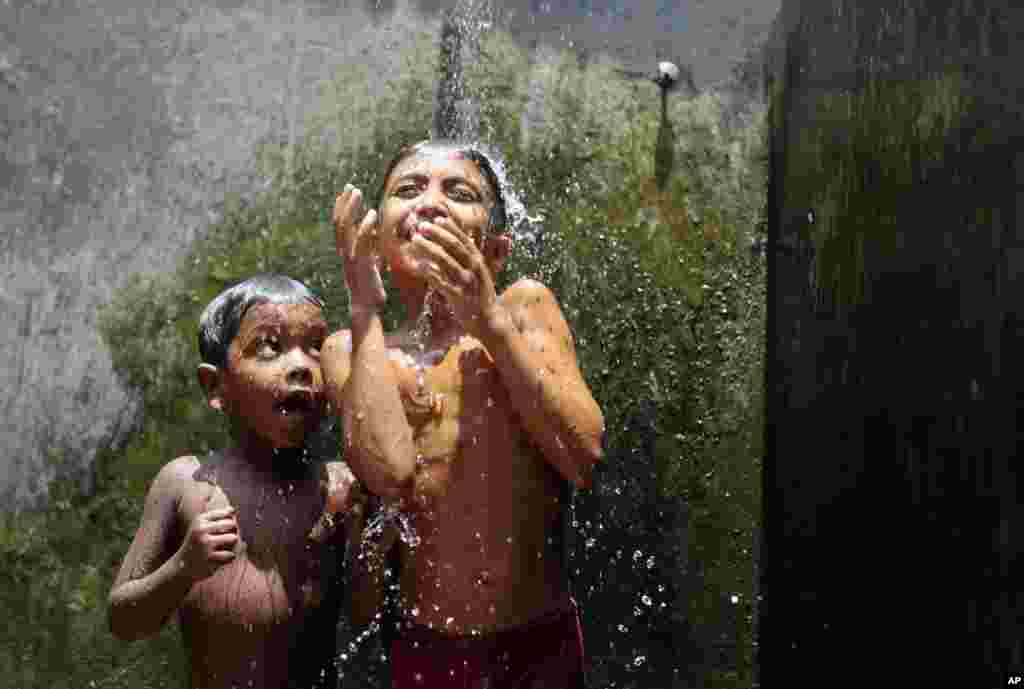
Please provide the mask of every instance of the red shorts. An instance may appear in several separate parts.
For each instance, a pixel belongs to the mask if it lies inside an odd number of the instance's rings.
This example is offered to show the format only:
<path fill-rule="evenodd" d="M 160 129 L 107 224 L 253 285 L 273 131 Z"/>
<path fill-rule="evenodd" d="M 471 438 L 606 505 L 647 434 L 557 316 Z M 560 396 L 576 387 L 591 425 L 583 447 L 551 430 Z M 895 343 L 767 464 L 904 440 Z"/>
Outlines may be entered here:
<path fill-rule="evenodd" d="M 448 636 L 419 625 L 402 625 L 401 637 L 392 643 L 390 668 L 393 689 L 583 689 L 584 653 L 579 615 L 574 603 L 569 609 L 549 614 L 518 627 L 482 636 Z"/>

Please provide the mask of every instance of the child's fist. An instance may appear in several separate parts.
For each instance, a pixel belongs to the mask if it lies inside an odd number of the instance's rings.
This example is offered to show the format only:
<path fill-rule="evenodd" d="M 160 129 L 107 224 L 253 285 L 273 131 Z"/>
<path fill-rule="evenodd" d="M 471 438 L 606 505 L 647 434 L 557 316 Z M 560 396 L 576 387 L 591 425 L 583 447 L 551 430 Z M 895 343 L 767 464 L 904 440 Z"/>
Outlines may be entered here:
<path fill-rule="evenodd" d="M 207 578 L 225 564 L 234 560 L 236 556 L 236 547 L 239 541 L 237 522 L 235 518 L 235 509 L 229 506 L 204 512 L 196 516 L 190 524 L 179 554 L 181 567 L 197 581 Z"/>

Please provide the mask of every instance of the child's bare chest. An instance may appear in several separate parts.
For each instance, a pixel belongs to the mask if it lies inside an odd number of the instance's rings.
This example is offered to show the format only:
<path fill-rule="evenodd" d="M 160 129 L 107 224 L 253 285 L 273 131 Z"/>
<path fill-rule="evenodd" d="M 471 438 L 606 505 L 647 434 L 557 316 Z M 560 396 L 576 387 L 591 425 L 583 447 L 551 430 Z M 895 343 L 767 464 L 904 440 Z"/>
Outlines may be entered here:
<path fill-rule="evenodd" d="M 235 507 L 240 539 L 235 560 L 222 567 L 210 577 L 194 585 L 185 600 L 185 610 L 217 628 L 225 625 L 251 632 L 270 629 L 302 618 L 321 606 L 333 581 L 337 565 L 337 533 L 321 534 L 319 538 L 312 538 L 313 529 L 322 513 L 323 499 L 316 486 L 310 483 L 286 485 L 265 490 L 239 486 L 223 480 L 211 487 L 201 505 L 191 507 L 203 511 L 229 505 Z"/>
<path fill-rule="evenodd" d="M 392 353 L 398 380 L 399 391 L 408 422 L 412 428 L 415 442 L 423 460 L 434 461 L 470 451 L 491 426 L 502 422 L 507 406 L 505 392 L 493 361 L 479 343 L 469 338 L 465 338 L 442 355 L 426 356 L 419 363 L 411 356 Z"/>
<path fill-rule="evenodd" d="M 418 369 L 410 358 L 396 362 L 401 398 L 413 432 L 417 452 L 416 483 L 418 493 L 423 500 L 442 497 L 462 503 L 461 495 L 471 502 L 488 494 L 487 488 L 496 484 L 520 483 L 536 472 L 538 462 L 534 450 L 526 444 L 525 433 L 513 408 L 496 365 L 482 346 L 471 338 L 465 338 L 433 365 Z"/>

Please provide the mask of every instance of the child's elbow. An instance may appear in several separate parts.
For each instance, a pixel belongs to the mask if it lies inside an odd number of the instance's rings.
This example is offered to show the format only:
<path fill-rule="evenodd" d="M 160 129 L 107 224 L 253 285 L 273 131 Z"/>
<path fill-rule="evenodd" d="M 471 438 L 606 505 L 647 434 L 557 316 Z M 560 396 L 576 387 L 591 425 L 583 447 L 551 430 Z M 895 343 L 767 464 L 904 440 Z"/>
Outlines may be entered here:
<path fill-rule="evenodd" d="M 370 490 L 375 494 L 383 498 L 397 498 L 403 495 L 407 491 L 412 479 L 412 472 L 410 468 L 409 472 L 401 471 L 384 472 L 378 476 L 375 485 L 370 485 Z"/>
<path fill-rule="evenodd" d="M 604 433 L 595 433 L 584 438 L 579 451 L 576 464 L 577 468 L 576 474 L 572 480 L 576 488 L 582 490 L 590 490 L 593 485 L 594 467 L 604 459 Z"/>
<path fill-rule="evenodd" d="M 143 639 L 153 636 L 160 628 L 151 630 L 143 627 L 131 616 L 129 608 L 131 604 L 112 594 L 108 602 L 107 616 L 108 628 L 113 636 L 121 641 L 129 642 Z"/>
<path fill-rule="evenodd" d="M 372 467 L 363 480 L 371 492 L 381 497 L 392 498 L 400 496 L 407 488 L 413 477 L 415 466 L 415 460 L 412 453 L 405 453 L 388 456 L 379 459 L 368 457 L 363 466 Z"/>
<path fill-rule="evenodd" d="M 107 619 L 109 630 L 114 637 L 121 641 L 129 642 L 137 640 L 144 637 L 137 630 L 123 620 L 119 610 L 112 604 L 108 609 Z"/>

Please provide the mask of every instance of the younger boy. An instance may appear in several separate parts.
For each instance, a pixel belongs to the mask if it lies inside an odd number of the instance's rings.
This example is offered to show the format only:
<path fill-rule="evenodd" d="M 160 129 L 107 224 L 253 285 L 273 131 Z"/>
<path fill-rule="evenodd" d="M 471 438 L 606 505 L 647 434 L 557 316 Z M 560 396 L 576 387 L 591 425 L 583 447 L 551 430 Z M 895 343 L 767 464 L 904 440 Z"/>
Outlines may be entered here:
<path fill-rule="evenodd" d="M 176 612 L 190 662 L 191 685 L 194 689 L 335 687 L 335 631 L 342 598 L 337 570 L 347 531 L 359 529 L 360 501 L 355 478 L 342 463 L 313 463 L 303 446 L 320 424 L 326 407 L 319 352 L 328 333 L 320 300 L 303 284 L 281 275 L 260 275 L 222 292 L 205 310 L 200 319 L 198 376 L 210 407 L 227 415 L 232 427 L 233 446 L 202 460 L 193 455 L 176 458 L 161 469 L 147 494 L 142 521 L 110 592 L 109 616 L 112 633 L 126 640 L 153 635 Z M 388 493 L 388 471 L 373 471 L 373 490 Z"/>

